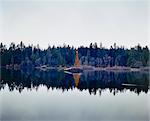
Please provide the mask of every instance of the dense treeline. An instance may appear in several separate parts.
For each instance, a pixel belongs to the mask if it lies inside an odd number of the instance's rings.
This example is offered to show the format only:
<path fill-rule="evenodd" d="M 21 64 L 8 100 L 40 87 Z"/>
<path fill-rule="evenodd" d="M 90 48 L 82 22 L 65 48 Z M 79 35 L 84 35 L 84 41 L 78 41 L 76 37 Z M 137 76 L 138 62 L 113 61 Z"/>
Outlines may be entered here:
<path fill-rule="evenodd" d="M 3 43 L 0 44 L 1 62 L 2 67 L 3 66 L 10 65 L 19 65 L 23 68 L 29 67 L 33 67 L 45 65 L 52 66 L 71 66 L 74 64 L 75 52 L 75 48 L 73 47 L 67 46 L 65 45 L 62 47 L 49 46 L 47 49 L 41 50 L 38 44 L 36 47 L 30 45 L 26 47 L 23 43 L 24 42 L 20 42 L 20 44 L 16 45 L 13 43 L 10 44 L 9 48 L 6 48 L 6 45 L 3 45 Z M 114 43 L 115 44 L 109 48 L 111 49 L 104 48 L 101 43 L 99 47 L 96 43 L 92 44 L 92 42 L 89 47 L 84 47 L 82 46 L 78 48 L 80 63 L 82 65 L 89 65 L 99 67 L 115 66 L 142 67 L 149 66 L 150 61 L 149 58 L 150 52 L 147 46 L 143 47 L 139 45 L 135 46 L 134 48 L 126 49 L 123 47 L 119 47 Z"/>

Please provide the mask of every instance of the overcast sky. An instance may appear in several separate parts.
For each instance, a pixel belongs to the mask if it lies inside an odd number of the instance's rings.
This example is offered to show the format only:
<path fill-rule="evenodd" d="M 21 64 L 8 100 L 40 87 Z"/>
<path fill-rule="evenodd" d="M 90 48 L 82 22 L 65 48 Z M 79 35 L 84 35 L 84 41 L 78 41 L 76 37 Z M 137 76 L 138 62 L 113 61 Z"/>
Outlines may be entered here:
<path fill-rule="evenodd" d="M 101 0 L 93 1 L 79 0 L 75 1 L 73 0 L 67 1 L 37 0 L 39 1 L 31 0 L 19 0 L 0 0 L 0 41 L 8 45 L 12 42 L 18 43 L 22 40 L 26 45 L 31 44 L 39 44 L 41 48 L 47 48 L 48 44 L 57 46 L 65 43 L 77 47 L 81 45 L 88 46 L 92 42 L 97 42 L 99 47 L 101 41 L 105 47 L 110 47 L 115 41 L 119 46 L 123 45 L 126 47 L 136 46 L 139 42 L 142 46 L 149 45 L 148 38 L 148 2 L 150 0 L 110 0 Z"/>

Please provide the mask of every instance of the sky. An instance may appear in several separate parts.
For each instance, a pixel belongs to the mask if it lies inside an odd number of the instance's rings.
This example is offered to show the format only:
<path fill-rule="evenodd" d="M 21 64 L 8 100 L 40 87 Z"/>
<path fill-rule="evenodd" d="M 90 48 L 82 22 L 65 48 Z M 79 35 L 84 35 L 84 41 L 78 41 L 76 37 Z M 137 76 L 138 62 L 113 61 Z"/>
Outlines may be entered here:
<path fill-rule="evenodd" d="M 148 20 L 150 0 L 87 0 L 52 0 L 4 0 L 0 0 L 0 41 L 9 46 L 12 41 L 18 44 L 22 41 L 27 45 L 31 44 L 35 45 L 39 44 L 40 48 L 46 48 L 50 45 L 61 46 L 64 44 L 77 47 L 82 45 L 85 46 L 89 46 L 91 42 L 93 43 L 97 42 L 98 47 L 102 41 L 103 46 L 108 47 L 108 48 L 115 43 L 119 46 L 124 46 L 128 48 L 136 46 L 138 43 L 142 46 L 148 45 L 150 48 L 149 38 L 150 32 L 149 34 L 150 26 Z"/>

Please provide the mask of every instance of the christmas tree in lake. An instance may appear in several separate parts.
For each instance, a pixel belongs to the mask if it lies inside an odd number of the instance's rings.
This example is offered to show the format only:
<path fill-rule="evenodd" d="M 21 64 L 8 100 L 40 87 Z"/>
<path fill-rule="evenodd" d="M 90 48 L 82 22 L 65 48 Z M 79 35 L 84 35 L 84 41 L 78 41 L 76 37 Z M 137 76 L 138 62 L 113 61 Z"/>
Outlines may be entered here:
<path fill-rule="evenodd" d="M 78 54 L 78 50 L 74 51 L 76 52 L 75 57 L 75 61 L 74 66 L 76 67 L 80 67 L 80 64 Z"/>

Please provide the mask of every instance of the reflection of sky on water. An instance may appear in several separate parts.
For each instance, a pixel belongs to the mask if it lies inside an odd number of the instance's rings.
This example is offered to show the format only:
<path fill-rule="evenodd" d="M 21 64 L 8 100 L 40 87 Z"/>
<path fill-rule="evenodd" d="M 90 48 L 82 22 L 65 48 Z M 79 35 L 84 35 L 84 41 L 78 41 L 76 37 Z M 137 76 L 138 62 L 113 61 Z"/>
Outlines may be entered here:
<path fill-rule="evenodd" d="M 26 71 L 24 72 L 8 70 L 2 70 L 1 80 L 0 87 L 0 119 L 3 120 L 41 120 L 39 121 L 48 120 L 63 120 L 67 121 L 82 120 L 90 120 L 119 121 L 149 121 L 150 103 L 150 91 L 148 90 L 149 84 L 149 73 L 129 73 L 97 72 L 89 72 L 80 74 L 74 74 L 72 75 L 61 72 L 53 71 L 48 72 L 36 71 Z"/>
<path fill-rule="evenodd" d="M 36 93 L 36 90 L 29 91 L 25 88 L 20 94 L 16 89 L 12 92 L 9 91 L 8 87 L 5 87 L 5 89 L 1 91 L 0 95 L 1 99 L 1 119 L 12 120 L 73 120 L 101 120 L 99 119 L 106 120 L 126 120 L 124 121 L 135 120 L 148 121 L 149 117 L 148 113 L 149 111 L 148 105 L 149 105 L 148 99 L 149 91 L 148 94 L 147 94 L 143 92 L 139 95 L 133 92 L 127 91 L 124 93 L 119 93 L 116 95 L 111 94 L 108 89 L 104 90 L 104 91 L 100 97 L 98 93 L 95 95 L 91 95 L 85 90 L 81 92 L 80 91 L 76 89 L 67 91 L 64 93 L 62 93 L 62 90 L 50 89 L 48 90 L 44 87 L 42 86 L 41 85 Z"/>

